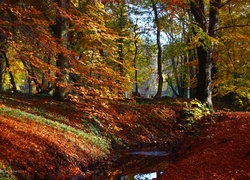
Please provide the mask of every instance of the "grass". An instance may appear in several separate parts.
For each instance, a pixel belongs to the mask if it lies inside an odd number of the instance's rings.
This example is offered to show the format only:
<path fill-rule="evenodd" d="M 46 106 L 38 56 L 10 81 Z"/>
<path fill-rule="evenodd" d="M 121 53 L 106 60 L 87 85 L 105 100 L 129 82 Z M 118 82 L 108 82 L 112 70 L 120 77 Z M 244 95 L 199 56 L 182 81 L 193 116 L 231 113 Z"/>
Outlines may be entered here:
<path fill-rule="evenodd" d="M 109 143 L 107 139 L 103 137 L 100 136 L 99 133 L 95 132 L 94 133 L 92 132 L 87 133 L 82 130 L 74 128 L 74 127 L 67 125 L 61 122 L 55 121 L 36 115 L 17 109 L 10 108 L 2 105 L 0 107 L 0 115 L 7 117 L 17 118 L 20 121 L 27 121 L 29 120 L 34 121 L 41 124 L 50 126 L 51 127 L 56 128 L 64 132 L 73 133 L 73 134 L 86 140 L 87 142 L 92 144 L 106 152 L 109 147 Z"/>
<path fill-rule="evenodd" d="M 137 104 L 151 104 L 156 105 L 154 104 L 170 105 L 179 105 L 180 101 L 179 103 L 178 99 L 169 97 L 163 97 L 159 99 L 140 98 L 135 98 Z"/>
<path fill-rule="evenodd" d="M 10 166 L 6 166 L 4 162 L 5 161 L 0 161 L 0 180 L 14 180 L 16 179 L 12 170 Z"/>

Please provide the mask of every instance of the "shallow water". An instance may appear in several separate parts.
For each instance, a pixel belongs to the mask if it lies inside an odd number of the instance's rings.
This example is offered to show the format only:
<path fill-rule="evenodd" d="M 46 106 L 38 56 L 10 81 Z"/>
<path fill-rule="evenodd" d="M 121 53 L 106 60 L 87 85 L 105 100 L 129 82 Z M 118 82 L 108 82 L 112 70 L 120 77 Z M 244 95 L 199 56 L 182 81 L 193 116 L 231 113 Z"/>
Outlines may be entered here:
<path fill-rule="evenodd" d="M 168 152 L 163 150 L 154 150 L 146 149 L 148 150 L 143 150 L 126 152 L 124 156 L 118 160 L 118 161 L 117 165 L 107 170 L 106 172 L 99 176 L 95 178 L 92 179 L 97 180 L 151 180 L 156 178 L 160 176 L 159 175 L 163 173 L 163 171 L 166 167 L 167 162 L 168 162 L 167 158 Z"/>
<path fill-rule="evenodd" d="M 165 151 L 137 151 L 135 152 L 130 152 L 129 154 L 134 155 L 138 155 L 153 156 L 166 156 L 169 154 Z"/>

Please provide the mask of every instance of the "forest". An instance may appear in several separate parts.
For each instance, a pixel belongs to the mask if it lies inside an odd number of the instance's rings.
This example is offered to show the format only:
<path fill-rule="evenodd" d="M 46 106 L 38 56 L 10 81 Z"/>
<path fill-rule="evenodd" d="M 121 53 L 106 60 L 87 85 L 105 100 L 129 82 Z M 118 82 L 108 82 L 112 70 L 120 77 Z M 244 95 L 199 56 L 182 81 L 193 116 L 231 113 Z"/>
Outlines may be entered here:
<path fill-rule="evenodd" d="M 146 1 L 126 1 L 76 0 L 72 1 L 62 0 L 49 1 L 41 0 L 35 1 L 31 0 L 11 1 L 2 0 L 0 5 L 1 11 L 0 32 L 1 42 L 0 46 L 1 54 L 0 69 L 1 73 L 0 86 L 1 91 L 6 91 L 15 93 L 44 94 L 59 98 L 76 98 L 85 97 L 89 94 L 98 98 L 120 98 L 136 96 L 159 98 L 164 96 L 190 98 L 196 98 L 213 109 L 212 97 L 224 97 L 228 95 L 227 99 L 234 105 L 245 108 L 249 105 L 250 96 L 249 91 L 249 7 L 250 1 L 232 0 L 223 1 L 219 0 L 205 1 L 201 0 L 181 1 L 154 0 Z M 153 91 L 148 95 L 146 91 Z"/>
<path fill-rule="evenodd" d="M 179 179 L 183 178 L 196 179 L 219 178 L 249 178 L 247 160 L 249 160 L 249 136 L 250 84 L 250 0 L 245 0 L 0 0 L 0 150 L 0 178 L 15 179 L 94 179 L 95 175 L 108 170 L 109 174 L 119 174 L 117 169 L 111 173 L 110 166 L 119 164 L 117 159 L 124 156 L 119 150 L 152 146 L 171 149 L 171 161 L 175 161 L 178 156 L 181 160 L 167 168 L 169 159 L 162 160 L 159 164 L 165 170 L 161 178 Z M 215 172 L 202 165 L 201 158 L 205 161 L 212 159 L 224 167 Z M 237 156 L 244 155 L 241 162 L 235 159 L 220 161 L 219 157 L 228 155 L 229 159 L 237 149 Z M 196 163 L 201 163 L 199 167 L 208 170 L 203 174 L 195 174 Z M 206 143 L 210 144 L 211 151 L 199 155 L 199 146 L 207 149 Z M 185 165 L 186 152 L 191 152 L 188 162 L 194 165 Z M 215 160 L 210 152 L 220 153 Z M 241 143 L 242 147 L 239 150 L 236 142 Z M 218 144 L 225 149 L 218 151 Z M 233 141 L 230 133 L 235 135 Z"/>

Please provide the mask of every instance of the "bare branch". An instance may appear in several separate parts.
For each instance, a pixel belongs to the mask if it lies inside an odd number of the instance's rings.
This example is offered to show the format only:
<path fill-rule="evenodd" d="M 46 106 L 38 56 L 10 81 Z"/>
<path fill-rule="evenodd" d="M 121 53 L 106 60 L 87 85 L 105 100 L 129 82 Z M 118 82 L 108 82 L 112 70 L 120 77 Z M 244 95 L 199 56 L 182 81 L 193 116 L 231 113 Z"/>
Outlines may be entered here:
<path fill-rule="evenodd" d="M 226 2 L 222 3 L 219 7 L 219 9 L 223 7 L 232 1 L 233 0 L 227 0 Z"/>
<path fill-rule="evenodd" d="M 225 29 L 237 27 L 250 27 L 250 24 L 249 23 L 247 24 L 243 25 L 245 24 L 239 25 L 234 25 L 221 27 L 215 30 L 215 31 L 219 31 Z"/>

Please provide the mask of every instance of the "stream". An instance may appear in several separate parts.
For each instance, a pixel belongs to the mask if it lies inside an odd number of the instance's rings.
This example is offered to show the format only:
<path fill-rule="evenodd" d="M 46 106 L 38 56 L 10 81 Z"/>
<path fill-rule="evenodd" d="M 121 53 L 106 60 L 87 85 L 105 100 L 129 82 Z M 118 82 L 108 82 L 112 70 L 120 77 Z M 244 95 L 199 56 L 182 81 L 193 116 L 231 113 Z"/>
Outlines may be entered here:
<path fill-rule="evenodd" d="M 143 149 L 139 150 L 133 151 L 128 151 L 122 154 L 125 154 L 120 158 L 118 160 L 115 166 L 108 169 L 107 171 L 96 177 L 92 179 L 94 180 L 151 180 L 156 178 L 160 176 L 159 175 L 163 173 L 163 171 L 167 166 L 169 161 L 168 157 L 168 153 L 166 150 L 150 149 Z"/>

